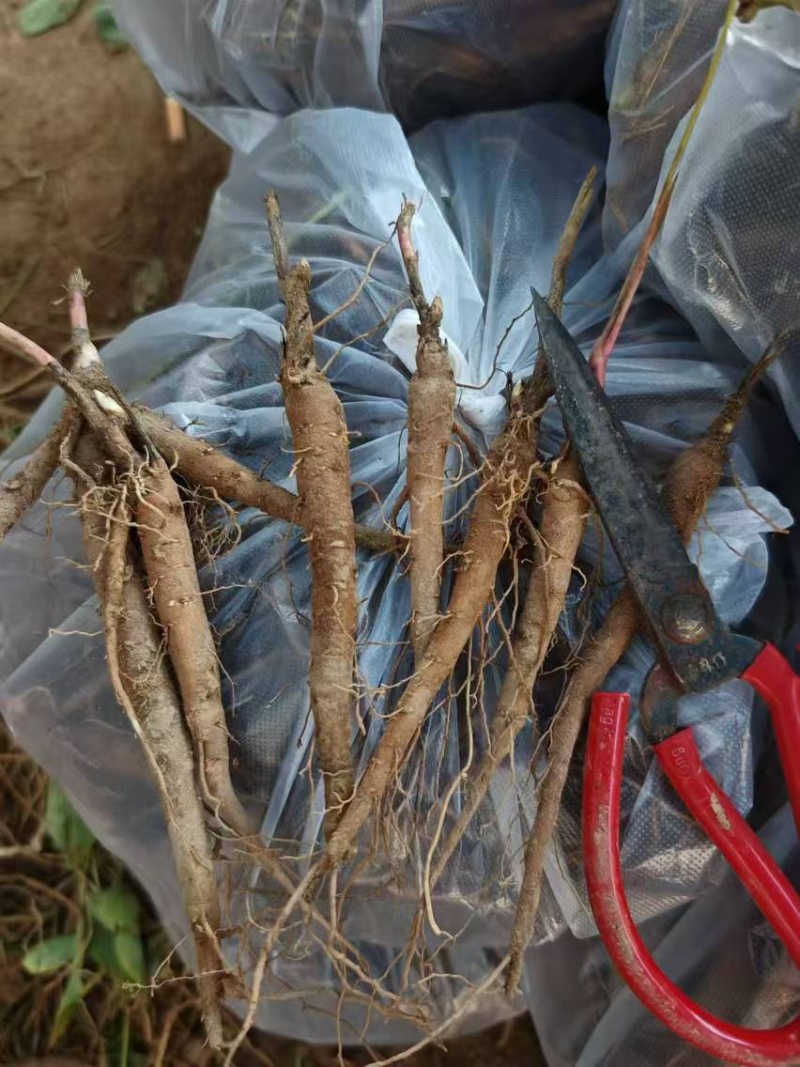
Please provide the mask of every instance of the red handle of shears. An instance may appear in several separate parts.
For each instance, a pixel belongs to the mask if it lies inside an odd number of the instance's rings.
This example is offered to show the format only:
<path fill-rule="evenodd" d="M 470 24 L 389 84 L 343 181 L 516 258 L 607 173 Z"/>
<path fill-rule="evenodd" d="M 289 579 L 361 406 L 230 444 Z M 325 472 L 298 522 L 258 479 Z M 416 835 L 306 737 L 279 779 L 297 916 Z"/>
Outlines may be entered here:
<path fill-rule="evenodd" d="M 767 643 L 741 677 L 752 686 L 768 706 L 796 827 L 800 834 L 800 678 L 775 646 Z"/>
<path fill-rule="evenodd" d="M 667 978 L 658 967 L 638 934 L 625 897 L 619 851 L 619 801 L 629 703 L 628 694 L 600 694 L 593 699 L 584 785 L 583 834 L 586 875 L 590 901 L 602 939 L 624 980 L 652 1013 L 681 1038 L 713 1056 L 744 1067 L 764 1067 L 800 1063 L 800 1017 L 776 1030 L 755 1030 L 724 1022 L 702 1009 Z M 653 747 L 661 765 L 691 813 L 723 853 L 786 946 L 795 963 L 800 965 L 800 898 L 751 829 L 703 766 L 690 728 Z M 768 644 L 743 676 L 768 702 L 797 824 L 800 798 L 793 765 L 800 753 L 800 681 L 777 650 Z"/>

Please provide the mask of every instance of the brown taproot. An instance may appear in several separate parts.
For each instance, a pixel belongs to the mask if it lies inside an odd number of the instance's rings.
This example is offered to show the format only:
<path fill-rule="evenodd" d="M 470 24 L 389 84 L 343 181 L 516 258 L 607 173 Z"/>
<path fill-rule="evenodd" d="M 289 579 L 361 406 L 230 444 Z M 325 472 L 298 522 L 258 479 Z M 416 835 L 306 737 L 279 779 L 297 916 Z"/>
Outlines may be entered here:
<path fill-rule="evenodd" d="M 510 995 L 516 990 L 521 972 L 523 954 L 533 934 L 539 905 L 544 862 L 557 822 L 562 796 L 575 746 L 591 696 L 600 688 L 609 671 L 628 648 L 638 630 L 638 614 L 635 598 L 626 588 L 611 607 L 598 631 L 590 640 L 570 678 L 551 731 L 547 766 L 539 791 L 539 800 L 533 826 L 526 843 L 523 874 L 509 949 L 510 963 L 506 978 L 506 991 Z"/>
<path fill-rule="evenodd" d="M 416 368 L 408 387 L 407 485 L 409 500 L 409 533 L 411 605 L 412 609 L 411 634 L 416 664 L 421 662 L 428 641 L 439 620 L 442 564 L 445 550 L 443 517 L 445 465 L 453 424 L 456 390 L 452 366 L 446 344 L 441 337 L 442 304 L 438 295 L 429 305 L 425 297 L 419 273 L 419 260 L 411 239 L 411 224 L 415 211 L 414 203 L 405 200 L 397 222 L 397 236 L 408 279 L 411 296 L 419 317 Z"/>
<path fill-rule="evenodd" d="M 286 308 L 284 357 L 279 375 L 292 442 L 296 475 L 311 563 L 312 591 L 309 683 L 316 744 L 325 793 L 325 829 L 328 837 L 334 832 L 353 793 L 354 783 L 351 736 L 355 703 L 354 671 L 355 667 L 357 611 L 355 529 L 351 498 L 349 440 L 343 407 L 328 378 L 321 371 L 315 359 L 313 326 L 309 305 L 310 269 L 307 262 L 289 265 L 277 196 L 271 191 L 265 201 L 281 295 Z"/>
<path fill-rule="evenodd" d="M 338 865 L 350 853 L 360 829 L 397 780 L 416 736 L 441 686 L 451 672 L 494 588 L 498 566 L 508 544 L 511 519 L 526 494 L 535 460 L 535 435 L 531 419 L 516 408 L 502 433 L 493 442 L 486 459 L 469 529 L 462 551 L 463 563 L 456 577 L 448 608 L 430 638 L 425 654 L 407 685 L 358 784 L 353 798 L 338 827 L 329 840 L 319 873 Z"/>
<path fill-rule="evenodd" d="M 155 457 L 137 474 L 141 484 L 135 514 L 138 533 L 151 596 L 166 637 L 167 648 L 181 694 L 186 722 L 198 753 L 201 779 L 207 803 L 224 824 L 239 834 L 249 834 L 253 828 L 235 792 L 230 775 L 229 737 L 222 698 L 217 650 L 206 613 L 196 569 L 191 540 L 180 495 L 171 473 L 163 459 Z"/>
<path fill-rule="evenodd" d="M 754 387 L 771 364 L 783 354 L 790 331 L 783 331 L 778 334 L 759 359 L 750 367 L 737 388 L 725 401 L 706 433 L 673 461 L 664 481 L 663 498 L 676 526 L 684 540 L 688 540 L 704 512 L 711 495 L 720 483 L 726 462 L 731 439 L 741 420 Z"/>
<path fill-rule="evenodd" d="M 290 523 L 299 521 L 300 501 L 296 495 L 264 478 L 228 457 L 201 439 L 189 435 L 180 429 L 165 416 L 137 405 L 136 413 L 153 444 L 178 473 L 194 484 L 216 490 L 222 498 L 237 501 L 246 506 L 255 507 L 269 515 Z"/>
<path fill-rule="evenodd" d="M 243 506 L 256 508 L 268 515 L 293 524 L 304 525 L 304 518 L 299 497 L 227 456 L 201 438 L 190 436 L 161 414 L 137 405 L 134 409 L 142 426 L 157 449 L 177 472 L 191 483 L 214 490 L 225 500 L 234 501 Z M 355 524 L 356 545 L 369 551 L 388 552 L 402 550 L 405 540 L 388 530 Z"/>
<path fill-rule="evenodd" d="M 161 636 L 152 619 L 136 557 L 131 547 L 127 509 L 119 491 L 97 488 L 79 506 L 86 548 L 102 610 L 110 677 L 118 700 L 140 740 L 159 793 L 184 904 L 196 951 L 201 1009 L 209 1043 L 216 1049 L 222 1045 L 221 1005 L 223 1000 L 222 975 L 224 965 L 215 933 L 220 924 L 218 894 L 210 845 L 197 792 L 192 751 L 183 720 L 180 701 L 162 651 Z"/>
<path fill-rule="evenodd" d="M 29 361 L 45 369 L 73 400 L 98 439 L 105 440 L 106 451 L 117 464 L 124 464 L 129 453 L 128 447 L 117 432 L 116 420 L 134 419 L 157 449 L 179 473 L 193 483 L 215 490 L 224 499 L 257 508 L 266 514 L 302 526 L 302 512 L 298 497 L 226 456 L 203 440 L 184 433 L 165 416 L 142 406 L 120 403 L 120 394 L 109 381 L 98 358 L 92 358 L 86 345 L 81 345 L 82 358 L 73 375 L 51 355 L 28 338 L 0 322 L 0 343 Z M 371 552 L 404 552 L 405 538 L 388 530 L 357 524 L 355 530 L 356 544 Z"/>
<path fill-rule="evenodd" d="M 531 719 L 533 707 L 532 688 L 547 653 L 562 610 L 590 509 L 586 494 L 579 484 L 580 472 L 574 453 L 569 452 L 557 469 L 552 472 L 544 499 L 539 532 L 528 589 L 512 644 L 510 662 L 505 675 L 492 725 L 488 749 L 466 788 L 466 798 L 457 820 L 443 846 L 432 872 L 431 883 L 436 883 L 480 805 L 496 770 L 512 751 L 519 732 Z"/>
<path fill-rule="evenodd" d="M 587 496 L 580 486 L 581 472 L 573 451 L 568 451 L 566 457 L 555 461 L 542 507 L 539 535 L 523 607 L 512 642 L 509 667 L 506 673 L 492 724 L 488 748 L 474 775 L 470 776 L 462 809 L 444 844 L 432 870 L 431 883 L 435 885 L 482 801 L 496 770 L 512 751 L 516 737 L 531 717 L 533 685 L 544 661 L 562 610 L 590 507 Z M 596 168 L 592 167 L 580 187 L 565 225 L 553 263 L 548 301 L 555 314 L 561 314 L 569 264 L 583 222 L 591 204 Z M 538 428 L 538 417 L 551 390 L 546 361 L 539 350 L 536 372 L 523 386 L 523 395 Z"/>

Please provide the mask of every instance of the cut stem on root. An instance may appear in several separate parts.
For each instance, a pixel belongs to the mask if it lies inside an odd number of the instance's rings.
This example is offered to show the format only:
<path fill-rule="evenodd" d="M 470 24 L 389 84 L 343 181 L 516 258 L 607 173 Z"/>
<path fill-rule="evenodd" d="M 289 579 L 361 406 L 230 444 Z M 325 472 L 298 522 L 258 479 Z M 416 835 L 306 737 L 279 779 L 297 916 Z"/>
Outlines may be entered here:
<path fill-rule="evenodd" d="M 406 200 L 397 221 L 396 232 L 413 302 L 419 317 L 416 368 L 408 387 L 407 486 L 410 512 L 409 531 L 411 604 L 412 608 L 411 633 L 416 665 L 421 663 L 431 635 L 439 620 L 442 564 L 445 549 L 443 520 L 445 469 L 448 447 L 451 436 L 456 396 L 456 388 L 451 361 L 440 332 L 442 305 L 438 295 L 429 305 L 425 297 L 419 274 L 419 261 L 411 237 L 411 225 L 415 211 L 414 203 Z"/>
<path fill-rule="evenodd" d="M 79 268 L 76 268 L 70 276 L 67 285 L 71 331 L 71 342 L 75 359 L 75 370 L 83 369 L 99 361 L 98 352 L 91 339 L 86 308 L 86 298 L 91 287 Z"/>

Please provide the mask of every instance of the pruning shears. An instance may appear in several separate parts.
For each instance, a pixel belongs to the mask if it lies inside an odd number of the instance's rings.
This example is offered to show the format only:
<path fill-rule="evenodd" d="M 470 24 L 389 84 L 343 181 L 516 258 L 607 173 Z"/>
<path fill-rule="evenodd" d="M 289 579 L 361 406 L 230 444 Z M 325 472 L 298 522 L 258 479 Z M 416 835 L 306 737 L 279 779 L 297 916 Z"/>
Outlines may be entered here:
<path fill-rule="evenodd" d="M 541 296 L 533 292 L 540 339 L 566 430 L 581 462 L 585 481 L 635 598 L 659 659 L 645 681 L 640 707 L 645 735 L 662 769 L 689 812 L 727 860 L 781 940 L 794 964 L 800 968 L 800 897 L 748 824 L 704 766 L 691 730 L 678 725 L 677 704 L 681 695 L 704 692 L 737 677 L 752 685 L 769 709 L 796 827 L 800 827 L 800 679 L 775 646 L 732 633 L 718 616 L 712 601 L 648 475 L 637 462 L 630 439 L 593 376 L 578 346 Z M 775 1030 L 748 1029 L 720 1020 L 689 999 L 658 967 L 638 933 L 626 899 L 620 860 L 620 792 L 630 695 L 606 692 L 593 695 L 583 791 L 583 848 L 588 895 L 601 937 L 624 981 L 652 1013 L 680 1038 L 722 1061 L 752 1067 L 800 1063 L 800 1017 Z"/>

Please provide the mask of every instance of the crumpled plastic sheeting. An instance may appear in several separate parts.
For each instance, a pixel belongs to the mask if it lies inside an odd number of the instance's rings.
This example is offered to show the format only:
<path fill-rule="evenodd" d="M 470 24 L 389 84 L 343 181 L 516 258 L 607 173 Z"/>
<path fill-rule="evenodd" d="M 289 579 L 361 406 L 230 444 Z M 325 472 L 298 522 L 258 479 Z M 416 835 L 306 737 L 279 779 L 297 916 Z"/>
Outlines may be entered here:
<path fill-rule="evenodd" d="M 521 106 L 554 98 L 578 99 L 591 88 L 601 72 L 603 39 L 615 6 L 612 0 L 349 0 L 268 0 L 113 0 L 116 16 L 167 92 L 198 108 L 222 131 L 226 107 L 258 108 L 276 114 L 287 114 L 305 107 L 322 108 L 350 106 L 393 112 L 411 130 L 436 119 L 477 111 Z"/>
<path fill-rule="evenodd" d="M 780 362 L 770 371 L 796 432 L 800 435 L 800 251 L 797 238 L 797 162 L 800 157 L 800 124 L 797 118 L 797 87 L 800 76 L 800 14 L 776 6 L 760 12 L 753 22 L 733 24 L 713 83 L 688 146 L 661 234 L 653 249 L 652 262 L 669 297 L 712 350 L 733 344 L 753 363 L 782 331 L 794 330 Z M 610 100 L 611 143 L 607 171 L 609 187 L 604 214 L 605 239 L 630 259 L 638 246 L 656 189 L 664 179 L 685 124 L 685 116 L 703 78 L 726 4 L 719 0 L 701 4 L 646 3 L 624 0 L 616 17 L 607 64 Z"/>
<path fill-rule="evenodd" d="M 645 923 L 639 930 L 660 967 L 690 996 L 724 1019 L 763 1029 L 779 1025 L 795 1015 L 800 994 L 798 975 L 779 942 L 736 877 L 728 872 L 719 886 L 684 909 Z M 528 954 L 526 974 L 528 1001 L 549 1067 L 628 1067 L 633 1063 L 647 1067 L 712 1067 L 720 1062 L 676 1039 L 646 1009 L 620 979 L 598 939 L 578 940 L 569 934 L 550 944 L 540 946 Z M 760 830 L 762 841 L 795 884 L 800 876 L 800 851 L 791 810 L 785 805 Z M 576 1010 L 576 976 L 580 976 L 580 1010 Z"/>
<path fill-rule="evenodd" d="M 707 0 L 699 5 L 686 0 L 674 3 L 669 0 L 620 0 L 606 46 L 605 78 L 611 143 L 606 172 L 607 189 L 603 225 L 604 237 L 608 247 L 614 247 L 644 218 L 654 197 L 666 149 L 681 119 L 690 111 L 703 83 L 728 0 Z"/>
<path fill-rule="evenodd" d="M 530 302 L 529 285 L 547 289 L 551 261 L 574 195 L 590 164 L 603 161 L 603 123 L 569 105 L 545 105 L 517 112 L 438 123 L 408 141 L 393 117 L 350 110 L 300 113 L 271 123 L 260 141 L 254 114 L 246 153 L 235 154 L 230 177 L 219 192 L 182 303 L 135 323 L 103 351 L 110 372 L 119 384 L 248 466 L 293 489 L 290 443 L 278 383 L 282 312 L 262 211 L 263 192 L 272 185 L 280 194 L 291 256 L 308 258 L 313 271 L 312 312 L 316 319 L 340 305 L 355 288 L 373 251 L 387 240 L 403 194 L 422 204 L 414 229 L 425 291 L 443 296 L 444 326 L 486 400 L 495 400 L 506 384 L 505 370 L 529 374 L 537 341 L 531 313 L 518 320 L 496 353 L 507 326 Z M 107 685 L 96 619 L 87 576 L 69 561 L 81 558 L 78 524 L 65 510 L 55 509 L 49 536 L 40 506 L 0 546 L 3 712 L 20 741 L 59 780 L 103 842 L 129 863 L 176 934 L 183 928 L 179 901 L 158 806 L 141 754 Z M 203 573 L 224 666 L 239 788 L 265 806 L 263 833 L 302 853 L 317 838 L 322 814 L 314 784 L 304 772 L 311 738 L 307 694 L 309 573 L 300 536 L 254 511 L 245 511 L 241 541 Z M 402 492 L 408 365 L 385 345 L 388 324 L 396 321 L 406 290 L 399 254 L 391 244 L 381 251 L 360 300 L 322 330 L 316 350 L 344 404 L 349 429 L 355 509 L 359 521 L 380 523 Z M 635 307 L 609 370 L 608 388 L 649 465 L 657 470 L 708 422 L 741 373 L 742 362 L 713 362 L 670 309 L 652 298 Z M 530 732 L 522 732 L 514 780 L 503 770 L 441 884 L 434 908 L 442 928 L 462 931 L 443 968 L 479 980 L 492 968 L 508 942 L 523 836 L 535 810 Z M 464 730 L 451 700 L 431 719 L 404 779 L 423 817 L 405 833 L 398 891 L 351 896 L 344 929 L 380 973 L 404 946 L 418 897 L 418 878 L 443 796 L 460 769 Z M 640 874 L 631 901 L 638 918 L 707 889 L 720 875 L 713 850 L 679 812 L 637 753 L 633 729 L 625 857 Z M 407 585 L 391 559 L 362 557 L 359 567 L 359 668 L 366 689 L 360 710 L 367 733 L 354 741 L 362 766 L 375 746 L 391 703 L 377 691 L 396 675 L 395 652 L 409 614 Z M 747 610 L 764 582 L 762 535 L 770 523 L 789 524 L 790 516 L 767 491 L 753 487 L 764 520 L 753 519 L 736 490 L 717 493 L 701 535 L 707 579 L 730 619 Z M 734 687 L 707 700 L 700 749 L 743 811 L 751 804 L 749 691 Z M 595 210 L 578 245 L 565 308 L 566 323 L 587 348 L 601 328 L 615 265 L 601 258 L 600 214 Z M 539 937 L 588 932 L 579 872 L 551 862 Z M 330 1015 L 305 1010 L 298 1002 L 265 1002 L 258 1017 L 265 1028 L 324 1042 L 336 1036 Z M 335 1007 L 335 978 L 320 952 L 274 962 L 277 981 L 323 988 L 316 1005 Z M 691 852 L 693 863 L 667 898 L 658 878 L 660 847 L 667 838 Z M 408 1027 L 365 1019 L 360 1006 L 347 1004 L 345 1021 L 375 1043 L 409 1040 Z M 10 453 L 24 455 L 52 420 L 58 401 L 52 396 Z M 637 692 L 650 661 L 642 646 L 620 666 L 620 682 Z M 447 1014 L 463 988 L 445 978 L 431 987 L 437 1013 Z M 490 1000 L 465 1021 L 468 1028 L 520 1007 Z M 559 854 L 574 852 L 574 809 L 567 807 L 557 843 Z M 503 662 L 486 672 L 484 706 L 491 719 Z M 561 433 L 557 418 L 547 418 L 545 447 L 557 448 Z M 563 626 L 573 633 L 582 597 L 576 592 Z M 736 531 L 735 564 L 719 535 L 727 526 Z M 476 760 L 487 740 L 475 717 Z M 463 503 L 463 492 L 449 494 L 451 514 Z M 485 450 L 488 436 L 476 429 L 475 443 Z M 458 790 L 448 820 L 459 811 Z"/>

